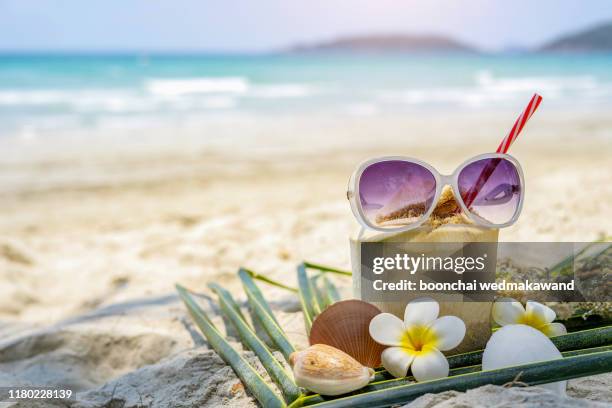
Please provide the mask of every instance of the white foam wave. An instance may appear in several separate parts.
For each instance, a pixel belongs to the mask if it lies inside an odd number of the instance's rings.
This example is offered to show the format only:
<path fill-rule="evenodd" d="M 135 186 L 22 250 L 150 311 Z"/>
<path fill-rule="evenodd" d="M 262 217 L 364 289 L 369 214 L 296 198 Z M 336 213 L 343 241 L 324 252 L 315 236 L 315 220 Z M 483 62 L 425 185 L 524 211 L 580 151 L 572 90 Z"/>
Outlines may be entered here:
<path fill-rule="evenodd" d="M 65 106 L 80 110 L 94 110 L 119 111 L 130 110 L 129 108 L 137 105 L 143 108 L 142 101 L 138 96 L 122 90 L 82 89 L 84 90 L 6 90 L 0 91 L 0 105 L 5 106 L 28 106 L 32 107 L 41 106 Z"/>
<path fill-rule="evenodd" d="M 220 78 L 178 79 L 160 80 L 154 79 L 147 81 L 144 89 L 140 86 L 117 88 L 37 89 L 0 89 L 0 109 L 9 109 L 28 113 L 45 111 L 49 114 L 146 114 L 158 112 L 177 113 L 189 113 L 213 110 L 238 108 L 240 101 L 244 98 L 255 100 L 270 100 L 305 97 L 315 94 L 315 89 L 305 84 L 293 83 L 267 84 L 255 85 L 240 77 L 224 77 Z"/>
<path fill-rule="evenodd" d="M 527 92 L 537 89 L 541 92 L 546 92 L 557 93 L 569 90 L 586 91 L 596 89 L 599 85 L 597 79 L 592 76 L 587 75 L 581 76 L 561 76 L 563 77 L 549 76 L 505 77 L 496 78 L 490 71 L 481 71 L 476 74 L 475 79 L 478 86 L 483 89 L 492 92 L 504 93 Z"/>
<path fill-rule="evenodd" d="M 533 92 L 538 92 L 546 96 L 546 100 L 569 104 L 573 99 L 580 99 L 586 101 L 612 96 L 612 84 L 599 82 L 594 76 L 558 76 L 494 77 L 490 71 L 482 71 L 475 74 L 473 86 L 459 86 L 416 88 L 378 92 L 377 100 L 387 103 L 393 103 L 413 105 L 430 104 L 437 105 L 454 105 L 472 107 L 479 107 L 501 103 L 522 101 Z"/>
<path fill-rule="evenodd" d="M 312 87 L 305 84 L 295 83 L 261 84 L 255 84 L 243 77 L 205 77 L 201 78 L 181 79 L 152 79 L 147 81 L 144 88 L 151 94 L 157 97 L 165 98 L 172 98 L 186 96 L 192 96 L 200 94 L 229 94 L 253 98 L 270 99 L 295 98 L 307 97 L 314 94 L 317 91 Z"/>
<path fill-rule="evenodd" d="M 4 90 L 0 92 L 0 105 L 4 105 L 8 106 L 15 105 L 44 105 L 62 102 L 66 99 L 66 92 L 51 90 Z"/>
<path fill-rule="evenodd" d="M 286 83 L 288 84 L 264 85 L 260 85 L 253 88 L 249 95 L 253 97 L 265 99 L 298 98 L 311 96 L 316 93 L 315 88 L 302 84 L 296 84 Z"/>
<path fill-rule="evenodd" d="M 195 78 L 185 79 L 181 78 L 169 79 L 152 79 L 146 82 L 145 87 L 147 91 L 154 95 L 175 97 L 184 95 L 210 93 L 222 93 L 241 94 L 247 92 L 250 87 L 249 81 L 245 78 L 241 77 L 204 77 L 200 78 Z"/>
<path fill-rule="evenodd" d="M 172 98 L 162 97 L 126 89 L 107 90 L 93 89 L 83 89 L 81 90 L 6 90 L 0 91 L 0 109 L 4 107 L 27 109 L 48 109 L 55 112 L 94 113 L 144 113 L 158 111 L 162 109 L 166 111 L 183 111 L 207 109 L 225 109 L 235 107 L 237 102 L 234 96 L 223 94 L 212 94 L 184 96 Z"/>

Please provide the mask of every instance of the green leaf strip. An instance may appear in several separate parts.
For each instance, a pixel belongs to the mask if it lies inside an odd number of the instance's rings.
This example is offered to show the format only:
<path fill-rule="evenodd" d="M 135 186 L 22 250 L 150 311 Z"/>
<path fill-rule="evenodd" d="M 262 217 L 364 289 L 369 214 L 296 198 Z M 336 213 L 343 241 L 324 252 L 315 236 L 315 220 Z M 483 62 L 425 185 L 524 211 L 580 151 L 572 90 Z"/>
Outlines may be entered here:
<path fill-rule="evenodd" d="M 323 402 L 313 405 L 313 407 L 330 408 L 365 407 L 371 408 L 388 407 L 406 403 L 428 393 L 437 393 L 452 390 L 461 392 L 487 384 L 503 385 L 518 380 L 529 385 L 537 385 L 604 373 L 612 371 L 612 350 L 596 353 L 592 353 L 554 360 L 534 363 L 499 369 L 464 374 L 442 379 L 399 386 Z M 291 407 L 303 406 L 304 399 L 297 399 Z"/>
<path fill-rule="evenodd" d="M 320 311 L 314 295 L 310 280 L 307 274 L 305 264 L 300 264 L 297 269 L 297 276 L 299 291 L 300 302 L 302 307 L 307 334 L 312 326 L 312 322 L 316 316 Z"/>
<path fill-rule="evenodd" d="M 290 354 L 295 352 L 295 348 L 288 339 L 272 313 L 271 309 L 257 286 L 250 275 L 242 270 L 240 270 L 239 275 L 243 285 L 250 307 L 268 335 L 276 345 L 288 362 Z"/>
<path fill-rule="evenodd" d="M 576 332 L 566 334 L 550 338 L 560 352 L 608 345 L 612 343 L 612 325 L 603 327 Z M 480 364 L 482 357 L 483 350 L 476 351 L 450 356 L 448 359 L 450 368 Z"/>
<path fill-rule="evenodd" d="M 336 287 L 332 281 L 326 276 L 324 274 L 323 279 L 323 283 L 325 287 L 326 292 L 331 304 L 341 300 L 340 294 L 339 293 Z"/>
<path fill-rule="evenodd" d="M 251 270 L 244 268 L 239 269 L 250 275 L 252 278 L 266 283 L 292 292 L 297 293 L 299 289 L 284 284 L 270 278 L 265 275 L 257 273 Z"/>
<path fill-rule="evenodd" d="M 268 303 L 265 299 L 259 287 L 255 284 L 253 276 L 258 274 L 243 268 L 240 268 L 238 274 L 246 291 L 248 289 L 250 293 L 260 304 L 265 310 L 270 317 L 278 324 Z"/>
<path fill-rule="evenodd" d="M 322 265 L 305 261 L 304 260 L 303 265 L 307 268 L 315 269 L 320 271 L 329 272 L 346 276 L 352 276 L 352 273 L 349 271 L 342 270 L 335 268 Z"/>
<path fill-rule="evenodd" d="M 257 400 L 263 407 L 280 408 L 285 407 L 284 402 L 271 388 L 257 372 L 227 341 L 216 328 L 204 311 L 196 302 L 185 288 L 177 284 L 176 286 L 179 296 L 187 308 L 195 323 L 207 340 L 210 345 L 228 365 L 229 364 L 248 390 Z"/>
<path fill-rule="evenodd" d="M 238 332 L 241 339 L 257 356 L 273 381 L 277 384 L 281 391 L 287 402 L 292 402 L 300 396 L 300 391 L 290 375 L 288 375 L 284 368 L 265 345 L 251 329 L 240 315 L 231 305 L 236 303 L 230 293 L 217 284 L 213 284 L 208 285 L 218 296 L 220 306 L 222 311 L 231 322 Z"/>

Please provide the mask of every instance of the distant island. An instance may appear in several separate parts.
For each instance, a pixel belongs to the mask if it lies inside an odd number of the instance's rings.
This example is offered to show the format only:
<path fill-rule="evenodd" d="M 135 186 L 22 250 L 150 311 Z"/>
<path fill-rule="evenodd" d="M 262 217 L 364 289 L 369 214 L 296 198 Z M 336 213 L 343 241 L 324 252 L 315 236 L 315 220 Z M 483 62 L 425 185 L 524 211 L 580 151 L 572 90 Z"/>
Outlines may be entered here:
<path fill-rule="evenodd" d="M 304 45 L 304 44 L 293 46 L 286 50 L 286 52 L 293 53 L 340 52 L 452 52 L 473 53 L 478 51 L 475 48 L 468 45 L 447 37 L 434 35 L 407 35 L 398 34 L 394 35 L 369 35 L 355 36 L 340 38 L 325 42 Z"/>
<path fill-rule="evenodd" d="M 449 37 L 441 35 L 378 34 L 371 35 L 359 35 L 342 37 L 330 40 L 307 44 L 299 44 L 286 48 L 281 52 L 292 53 L 317 53 L 336 52 L 357 53 L 361 52 L 374 53 L 388 52 L 392 53 L 431 52 L 447 53 L 451 52 L 462 53 L 481 53 L 478 48 Z M 612 22 L 608 22 L 574 33 L 562 35 L 555 39 L 540 46 L 530 49 L 518 46 L 505 48 L 502 53 L 560 52 L 612 52 Z"/>
<path fill-rule="evenodd" d="M 540 47 L 539 51 L 570 52 L 612 52 L 612 22 L 587 29 L 576 33 L 563 36 Z"/>

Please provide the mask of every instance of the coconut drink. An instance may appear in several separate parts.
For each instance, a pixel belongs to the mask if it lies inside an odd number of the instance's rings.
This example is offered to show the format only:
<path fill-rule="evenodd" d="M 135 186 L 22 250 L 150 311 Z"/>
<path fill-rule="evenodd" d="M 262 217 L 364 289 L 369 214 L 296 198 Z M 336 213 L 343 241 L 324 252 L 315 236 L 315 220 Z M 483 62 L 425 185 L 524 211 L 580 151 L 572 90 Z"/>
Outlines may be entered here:
<path fill-rule="evenodd" d="M 371 288 L 360 287 L 365 274 L 361 269 L 363 261 L 372 255 L 362 253 L 362 243 L 389 243 L 387 247 L 375 248 L 374 252 L 389 252 L 396 255 L 420 248 L 424 258 L 429 254 L 440 257 L 450 257 L 467 249 L 468 245 L 475 243 L 489 243 L 489 267 L 494 279 L 499 229 L 515 224 L 520 214 L 524 199 L 524 179 L 520 163 L 507 152 L 541 102 L 542 96 L 535 94 L 508 133 L 503 139 L 494 153 L 486 153 L 467 160 L 457 167 L 452 174 L 441 174 L 432 166 L 418 159 L 402 156 L 389 156 L 370 159 L 360 164 L 350 178 L 347 193 L 353 214 L 361 226 L 350 238 L 354 294 L 358 299 Z M 386 299 L 375 298 L 379 308 L 401 318 L 406 305 L 416 297 L 429 296 L 439 302 L 441 313 L 450 312 L 464 321 L 468 334 L 454 352 L 462 352 L 483 348 L 491 334 L 491 303 L 487 298 L 475 297 L 464 303 L 463 294 L 429 293 L 411 289 L 400 298 L 391 295 Z M 371 273 L 380 274 L 387 270 L 405 272 L 406 268 L 388 267 L 375 271 L 373 261 Z M 386 265 L 390 257 L 379 257 Z M 449 268 L 453 271 L 463 273 L 456 268 Z M 414 267 L 410 274 L 414 274 L 418 268 Z M 407 251 L 401 251 L 404 244 Z M 390 292 L 380 292 L 386 296 Z"/>
<path fill-rule="evenodd" d="M 361 294 L 362 263 L 361 244 L 365 242 L 390 243 L 401 252 L 403 246 L 407 252 L 415 250 L 415 244 L 423 243 L 418 252 L 444 256 L 461 251 L 464 246 L 475 242 L 494 243 L 498 241 L 498 229 L 475 225 L 459 212 L 457 203 L 453 199 L 451 189 L 445 189 L 430 219 L 420 227 L 405 232 L 389 233 L 360 228 L 350 237 L 351 260 L 353 279 L 353 296 L 360 300 Z M 458 353 L 482 349 L 490 337 L 492 324 L 491 315 L 492 302 L 463 301 L 462 296 L 428 292 L 426 296 L 433 298 L 440 304 L 440 315 L 453 315 L 463 320 L 467 328 L 465 338 L 452 353 Z M 425 295 L 421 292 L 406 292 L 401 301 L 373 302 L 381 311 L 391 313 L 403 319 L 406 306 L 413 300 Z"/>

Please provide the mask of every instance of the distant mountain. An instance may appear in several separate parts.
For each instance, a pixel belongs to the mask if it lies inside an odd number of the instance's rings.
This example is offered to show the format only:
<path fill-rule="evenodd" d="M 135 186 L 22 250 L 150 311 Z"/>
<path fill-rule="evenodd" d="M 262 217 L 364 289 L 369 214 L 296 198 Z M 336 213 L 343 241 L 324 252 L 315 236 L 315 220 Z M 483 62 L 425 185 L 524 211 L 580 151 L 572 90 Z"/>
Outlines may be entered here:
<path fill-rule="evenodd" d="M 610 22 L 576 33 L 563 36 L 544 45 L 540 49 L 540 51 L 582 52 L 595 51 L 612 51 L 612 22 Z"/>
<path fill-rule="evenodd" d="M 477 52 L 475 48 L 448 37 L 432 35 L 398 35 L 370 35 L 346 37 L 324 42 L 305 45 L 297 45 L 286 50 L 292 53 L 315 52 Z"/>

